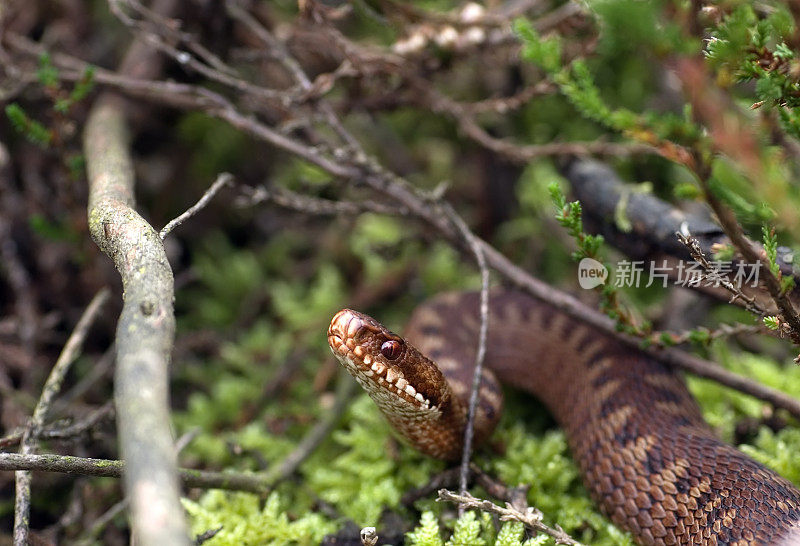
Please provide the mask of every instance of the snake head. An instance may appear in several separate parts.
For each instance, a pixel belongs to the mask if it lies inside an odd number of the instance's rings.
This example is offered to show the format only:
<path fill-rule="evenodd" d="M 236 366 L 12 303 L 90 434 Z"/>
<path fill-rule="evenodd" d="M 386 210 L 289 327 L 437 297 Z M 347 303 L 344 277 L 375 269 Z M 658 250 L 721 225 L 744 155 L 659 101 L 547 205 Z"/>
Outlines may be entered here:
<path fill-rule="evenodd" d="M 334 316 L 328 330 L 328 343 L 335 356 L 367 392 L 386 414 L 408 413 L 421 414 L 439 414 L 442 404 L 449 402 L 450 392 L 439 368 L 401 337 L 393 333 L 371 317 L 349 309 L 343 309 Z"/>

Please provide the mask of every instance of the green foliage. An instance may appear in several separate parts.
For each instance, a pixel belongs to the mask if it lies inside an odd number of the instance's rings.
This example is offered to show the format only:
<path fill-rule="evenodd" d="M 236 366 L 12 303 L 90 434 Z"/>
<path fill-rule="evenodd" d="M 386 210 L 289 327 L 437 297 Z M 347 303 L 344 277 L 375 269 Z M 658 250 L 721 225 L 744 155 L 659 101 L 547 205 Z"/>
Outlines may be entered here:
<path fill-rule="evenodd" d="M 73 243 L 78 243 L 81 239 L 81 235 L 68 222 L 56 222 L 52 221 L 40 214 L 33 214 L 28 219 L 28 223 L 32 230 L 40 236 L 52 241 L 61 241 Z"/>
<path fill-rule="evenodd" d="M 573 259 L 577 261 L 586 257 L 596 259 L 604 240 L 601 235 L 594 235 L 586 234 L 583 229 L 581 203 L 577 201 L 567 203 L 566 199 L 559 185 L 554 182 L 547 187 L 556 210 L 555 217 L 559 224 L 566 228 L 569 235 L 573 237 L 578 245 L 578 249 L 573 255 Z"/>
<path fill-rule="evenodd" d="M 230 493 L 217 490 L 206 492 L 198 502 L 184 500 L 184 506 L 189 514 L 193 533 L 199 535 L 207 531 L 222 528 L 214 537 L 203 543 L 209 546 L 253 546 L 272 545 L 277 546 L 289 544 L 304 545 L 319 544 L 325 535 L 335 531 L 336 525 L 320 515 L 312 512 L 291 519 L 287 513 L 287 505 L 278 493 L 271 493 L 263 505 L 258 496 L 245 493 Z"/>
<path fill-rule="evenodd" d="M 627 108 L 610 106 L 602 94 L 586 61 L 578 57 L 565 67 L 561 62 L 561 46 L 558 37 L 542 38 L 527 21 L 516 21 L 515 29 L 523 44 L 522 57 L 541 67 L 581 115 L 607 128 L 646 142 L 653 143 L 659 139 L 685 143 L 696 142 L 703 132 L 691 120 L 690 111 L 686 110 L 682 116 L 651 111 L 639 114 Z M 691 40 L 685 39 L 679 27 L 673 24 L 658 25 L 658 13 L 661 9 L 661 2 L 643 2 L 636 0 L 605 0 L 591 3 L 611 31 L 603 33 L 604 43 L 608 45 L 608 50 L 618 51 L 622 48 L 636 47 L 638 53 L 642 46 L 651 47 L 655 53 L 663 54 L 669 51 L 692 51 L 697 45 Z"/>
<path fill-rule="evenodd" d="M 37 80 L 44 86 L 50 88 L 57 88 L 59 83 L 59 74 L 57 70 L 53 65 L 49 53 L 45 52 L 40 55 L 39 60 L 39 66 L 36 72 Z"/>
<path fill-rule="evenodd" d="M 691 391 L 701 404 L 706 419 L 727 442 L 732 439 L 736 423 L 743 417 L 759 419 L 763 416 L 764 403 L 747 395 L 726 388 L 713 381 L 690 376 L 687 379 Z M 781 367 L 772 359 L 749 353 L 733 353 L 723 342 L 716 340 L 711 345 L 714 360 L 719 361 L 732 371 L 751 378 L 763 384 L 780 390 L 794 397 L 800 397 L 800 367 L 794 366 Z"/>
<path fill-rule="evenodd" d="M 514 24 L 514 29 L 517 34 L 524 42 L 523 55 L 526 59 L 540 66 L 549 74 L 555 74 L 561 69 L 562 43 L 557 35 L 544 40 L 529 21 L 524 19 L 517 19 Z"/>
<path fill-rule="evenodd" d="M 602 28 L 600 47 L 602 51 L 619 55 L 640 55 L 648 53 L 659 56 L 671 53 L 681 53 L 690 54 L 700 49 L 698 40 L 688 39 L 679 24 L 663 15 L 668 3 L 663 0 L 650 0 L 645 2 L 637 0 L 595 0 L 590 3 L 591 8 L 600 20 Z"/>
<path fill-rule="evenodd" d="M 768 328 L 775 331 L 779 330 L 780 326 L 780 319 L 776 316 L 767 316 L 763 318 L 763 324 Z"/>
<path fill-rule="evenodd" d="M 776 433 L 765 427 L 761 427 L 753 445 L 740 445 L 741 450 L 756 460 L 771 468 L 795 484 L 800 484 L 800 464 L 797 459 L 797 454 L 800 449 L 800 431 L 795 428 L 785 428 Z"/>
<path fill-rule="evenodd" d="M 536 546 L 547 543 L 549 537 L 542 535 L 523 541 L 524 527 L 520 522 L 505 522 L 499 532 L 495 532 L 494 523 L 490 515 L 485 513 L 478 515 L 472 511 L 467 512 L 455 521 L 454 527 L 450 538 L 445 542 L 441 536 L 439 523 L 433 512 L 425 511 L 422 515 L 418 526 L 406 536 L 408 546 Z"/>
<path fill-rule="evenodd" d="M 442 468 L 442 463 L 423 456 L 408 446 L 402 445 L 397 448 L 397 457 L 386 457 L 387 447 L 392 440 L 389 426 L 366 394 L 361 394 L 348 410 L 345 427 L 335 432 L 333 439 L 342 452 L 334 457 L 329 454 L 316 454 L 303 468 L 307 483 L 320 497 L 338 508 L 342 513 L 362 526 L 378 524 L 383 509 L 398 507 L 400 498 L 405 491 L 423 485 L 436 470 Z"/>
<path fill-rule="evenodd" d="M 772 219 L 775 213 L 758 193 L 757 188 L 733 165 L 728 161 L 719 157 L 712 162 L 712 171 L 708 180 L 708 184 L 712 192 L 733 209 L 737 217 L 743 224 L 757 226 Z"/>
<path fill-rule="evenodd" d="M 769 229 L 765 226 L 762 226 L 762 231 L 764 248 L 768 259 L 768 266 L 772 274 L 779 280 L 782 293 L 785 293 L 794 287 L 794 279 L 790 276 L 784 277 L 777 262 L 777 237 L 774 229 Z"/>
<path fill-rule="evenodd" d="M 37 79 L 41 85 L 47 89 L 47 94 L 53 102 L 53 108 L 57 113 L 62 115 L 67 114 L 74 104 L 85 98 L 94 86 L 94 67 L 87 67 L 81 79 L 74 86 L 71 92 L 65 96 L 60 87 L 60 76 L 58 70 L 53 66 L 52 61 L 48 53 L 43 53 L 39 59 L 39 66 L 36 72 Z M 11 103 L 5 107 L 6 114 L 12 124 L 17 131 L 24 135 L 27 140 L 43 148 L 48 148 L 56 138 L 57 128 L 49 128 L 42 123 L 31 118 L 19 104 Z M 69 161 L 68 166 L 73 175 L 80 173 L 74 168 L 75 164 Z"/>
<path fill-rule="evenodd" d="M 800 135 L 800 118 L 795 109 L 800 103 L 800 64 L 797 59 L 797 54 L 786 43 L 795 31 L 795 21 L 784 4 L 773 4 L 768 11 L 757 11 L 753 4 L 743 3 L 730 12 L 712 32 L 705 51 L 709 63 L 717 72 L 719 81 L 755 81 L 756 106 L 763 106 L 777 109 L 782 127 L 787 133 L 796 137 Z"/>
<path fill-rule="evenodd" d="M 764 249 L 768 259 L 768 266 L 773 275 L 777 276 L 781 273 L 777 262 L 777 237 L 774 229 L 769 229 L 765 226 L 762 226 L 762 232 Z"/>
<path fill-rule="evenodd" d="M 504 457 L 492 460 L 489 467 L 505 483 L 510 485 L 527 484 L 531 486 L 528 495 L 529 502 L 544 513 L 546 523 L 560 525 L 575 538 L 585 543 L 595 545 L 607 545 L 632 544 L 627 534 L 621 532 L 612 525 L 597 511 L 582 484 L 577 467 L 570 457 L 565 437 L 562 431 L 550 431 L 541 436 L 536 436 L 526 432 L 520 423 L 502 427 L 498 434 L 502 442 L 507 446 Z"/>
<path fill-rule="evenodd" d="M 412 532 L 407 535 L 409 542 L 409 546 L 444 546 L 444 543 L 440 536 L 439 523 L 434 514 L 428 510 L 422 513 L 419 524 Z"/>
<path fill-rule="evenodd" d="M 91 66 L 86 68 L 82 77 L 74 86 L 72 90 L 66 98 L 61 98 L 56 101 L 54 105 L 55 110 L 65 115 L 74 104 L 84 99 L 91 91 L 94 87 L 95 83 L 94 77 L 95 73 L 95 68 Z"/>
<path fill-rule="evenodd" d="M 15 103 L 11 103 L 5 107 L 5 113 L 15 129 L 31 142 L 38 145 L 43 148 L 48 148 L 52 142 L 53 136 L 52 132 L 39 122 L 31 119 L 19 104 Z"/>

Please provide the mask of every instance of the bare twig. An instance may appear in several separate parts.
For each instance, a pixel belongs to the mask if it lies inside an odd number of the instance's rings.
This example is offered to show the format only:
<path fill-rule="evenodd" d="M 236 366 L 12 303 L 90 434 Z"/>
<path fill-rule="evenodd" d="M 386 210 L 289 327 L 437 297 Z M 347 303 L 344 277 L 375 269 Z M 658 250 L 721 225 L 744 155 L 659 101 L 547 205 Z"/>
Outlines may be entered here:
<path fill-rule="evenodd" d="M 114 409 L 113 404 L 107 403 L 92 412 L 84 418 L 67 426 L 52 426 L 48 428 L 42 428 L 37 435 L 39 439 L 48 439 L 63 440 L 75 438 L 94 428 L 99 423 L 114 416 Z M 21 441 L 25 433 L 25 429 L 21 428 L 7 435 L 0 439 L 0 450 L 17 444 Z"/>
<path fill-rule="evenodd" d="M 282 207 L 301 212 L 317 215 L 338 215 L 342 214 L 353 215 L 365 212 L 372 212 L 380 214 L 405 215 L 409 212 L 404 208 L 368 200 L 360 201 L 332 200 L 310 197 L 276 186 L 269 188 L 262 186 L 253 188 L 245 186 L 241 188 L 244 194 L 237 201 L 237 206 L 250 206 L 266 202 L 272 202 Z"/>
<path fill-rule="evenodd" d="M 510 487 L 490 476 L 474 463 L 470 463 L 470 477 L 472 482 L 486 490 L 489 495 L 510 503 L 516 507 L 526 504 L 526 497 L 529 486 Z M 433 476 L 428 483 L 418 488 L 406 492 L 400 500 L 403 505 L 409 506 L 421 498 L 426 497 L 442 488 L 457 487 L 460 475 L 460 468 L 455 466 Z"/>
<path fill-rule="evenodd" d="M 467 508 L 472 508 L 498 515 L 501 521 L 518 521 L 537 533 L 543 533 L 553 538 L 557 544 L 580 546 L 582 544 L 572 538 L 558 526 L 550 527 L 542 523 L 543 514 L 537 509 L 529 507 L 524 512 L 507 503 L 505 509 L 489 501 L 476 498 L 468 493 L 456 494 L 445 489 L 441 489 L 437 500 L 456 503 Z"/>
<path fill-rule="evenodd" d="M 480 325 L 473 377 L 469 401 L 467 422 L 464 433 L 464 442 L 461 461 L 459 487 L 461 492 L 466 492 L 469 475 L 470 463 L 474 433 L 474 423 L 485 358 L 489 319 L 489 271 L 484 253 L 478 239 L 469 229 L 464 222 L 447 203 L 441 203 L 442 209 L 469 246 L 477 262 L 481 275 L 480 306 Z"/>
<path fill-rule="evenodd" d="M 21 439 L 21 455 L 33 454 L 38 446 L 37 438 L 47 418 L 53 400 L 60 390 L 69 368 L 77 357 L 90 328 L 102 307 L 109 298 L 109 290 L 103 289 L 96 294 L 81 317 L 58 358 L 46 381 L 29 423 Z M 31 476 L 29 472 L 19 471 L 15 475 L 16 481 L 14 531 L 14 545 L 25 546 L 28 542 Z"/>
<path fill-rule="evenodd" d="M 760 263 L 764 256 L 745 235 L 732 210 L 721 202 L 709 187 L 707 178 L 700 177 L 704 193 L 704 197 L 716 214 L 720 224 L 733 245 L 750 264 Z M 800 345 L 800 316 L 786 293 L 783 289 L 779 280 L 768 267 L 762 267 L 764 281 L 767 289 L 779 310 L 784 321 L 790 328 L 789 336 L 796 345 Z"/>
<path fill-rule="evenodd" d="M 85 458 L 50 454 L 42 455 L 26 455 L 15 453 L 0 453 L 0 471 L 39 471 L 91 476 L 121 478 L 128 467 L 123 461 L 117 460 Z M 262 474 L 252 474 L 228 472 L 214 472 L 189 469 L 178 469 L 178 475 L 182 483 L 187 487 L 241 491 L 264 494 L 270 490 L 271 485 Z"/>
<path fill-rule="evenodd" d="M 165 225 L 159 233 L 162 242 L 170 232 L 175 228 L 204 208 L 222 187 L 231 184 L 233 180 L 233 176 L 229 173 L 221 173 L 211 186 L 195 204 L 179 216 L 175 218 Z"/>
<path fill-rule="evenodd" d="M 708 260 L 703 252 L 697 239 L 689 235 L 678 232 L 676 234 L 679 241 L 687 247 L 693 259 L 699 263 L 703 268 L 712 281 L 717 282 L 732 294 L 731 303 L 735 300 L 739 300 L 743 302 L 743 307 L 760 318 L 767 316 L 767 312 L 756 304 L 755 299 L 746 295 L 712 264 Z"/>
<path fill-rule="evenodd" d="M 273 54 L 284 66 L 303 91 L 307 92 L 312 89 L 312 83 L 296 59 L 289 54 L 283 43 L 279 40 L 253 17 L 239 6 L 235 0 L 226 0 L 226 8 L 231 16 L 245 25 L 271 50 Z M 358 142 L 344 127 L 328 103 L 321 102 L 316 105 L 326 121 L 344 143 L 353 148 L 359 148 Z"/>

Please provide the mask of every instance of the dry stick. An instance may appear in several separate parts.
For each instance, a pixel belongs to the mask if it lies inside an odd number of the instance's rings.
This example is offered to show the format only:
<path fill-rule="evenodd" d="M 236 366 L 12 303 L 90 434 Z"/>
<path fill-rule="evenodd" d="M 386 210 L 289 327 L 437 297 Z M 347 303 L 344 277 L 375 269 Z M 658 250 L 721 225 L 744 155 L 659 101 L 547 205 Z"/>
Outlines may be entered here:
<path fill-rule="evenodd" d="M 437 501 L 444 501 L 456 503 L 467 508 L 474 508 L 486 512 L 498 515 L 501 521 L 518 521 L 537 533 L 543 533 L 553 538 L 556 544 L 582 546 L 582 544 L 572 538 L 557 525 L 553 529 L 542 522 L 542 513 L 538 510 L 529 506 L 525 512 L 516 509 L 507 502 L 505 508 L 498 506 L 487 500 L 478 499 L 467 493 L 460 495 L 451 492 L 445 489 L 440 489 Z"/>
<path fill-rule="evenodd" d="M 122 278 L 125 303 L 118 324 L 116 338 L 117 362 L 115 382 L 118 428 L 122 454 L 128 463 L 125 479 L 127 495 L 130 501 L 133 533 L 139 543 L 146 546 L 162 544 L 189 545 L 188 530 L 180 500 L 179 486 L 176 474 L 177 465 L 171 430 L 168 397 L 168 364 L 174 338 L 173 277 L 159 234 L 133 209 L 134 173 L 127 143 L 127 128 L 124 117 L 124 103 L 105 96 L 94 106 L 85 126 L 84 146 L 90 185 L 89 224 L 92 237 L 98 245 L 114 262 Z"/>
<path fill-rule="evenodd" d="M 212 185 L 203 195 L 196 204 L 191 207 L 179 216 L 172 220 L 159 232 L 159 236 L 162 241 L 175 227 L 179 226 L 188 219 L 204 208 L 222 187 L 231 184 L 234 176 L 229 173 L 220 173 Z"/>
<path fill-rule="evenodd" d="M 474 423 L 485 358 L 489 319 L 489 272 L 484 253 L 478 240 L 448 203 L 441 203 L 442 209 L 470 247 L 478 265 L 481 275 L 480 306 L 480 328 L 468 408 L 468 416 L 464 434 L 463 447 L 459 478 L 459 488 L 462 493 L 467 492 L 467 487 L 474 434 Z M 463 511 L 463 504 L 458 508 Z"/>
<path fill-rule="evenodd" d="M 276 38 L 251 15 L 240 7 L 235 0 L 226 0 L 225 4 L 228 12 L 233 18 L 241 22 L 247 27 L 270 48 L 271 52 L 287 70 L 299 86 L 306 92 L 312 90 L 313 84 L 299 63 L 288 51 L 282 42 Z M 361 149 L 359 142 L 345 129 L 328 102 L 318 102 L 317 107 L 324 117 L 326 121 L 342 141 L 355 150 Z"/>
<path fill-rule="evenodd" d="M 732 210 L 720 201 L 712 192 L 709 186 L 707 177 L 697 173 L 701 183 L 705 198 L 718 218 L 720 224 L 733 245 L 747 261 L 754 264 L 759 263 L 763 257 L 745 235 Z M 765 284 L 774 302 L 780 311 L 783 318 L 790 327 L 790 337 L 796 344 L 800 344 L 800 316 L 783 290 L 779 281 L 768 267 L 761 269 L 765 271 Z"/>
<path fill-rule="evenodd" d="M 40 439 L 52 439 L 63 440 L 77 437 L 85 433 L 95 427 L 98 423 L 107 418 L 113 417 L 114 413 L 114 406 L 109 402 L 93 411 L 83 419 L 66 426 L 61 427 L 53 426 L 41 429 L 37 436 Z M 22 440 L 25 433 L 25 428 L 20 428 L 0 439 L 0 450 L 17 444 Z"/>
<path fill-rule="evenodd" d="M 338 215 L 342 214 L 355 215 L 365 212 L 373 212 L 378 214 L 405 215 L 409 212 L 404 208 L 367 200 L 361 201 L 331 200 L 307 196 L 276 186 L 269 189 L 263 186 L 254 187 L 242 186 L 243 195 L 236 199 L 235 204 L 240 207 L 251 206 L 266 202 L 271 202 L 288 209 L 318 215 Z"/>
<path fill-rule="evenodd" d="M 54 472 L 77 475 L 120 478 L 130 466 L 119 460 L 86 458 L 51 454 L 39 455 L 26 455 L 15 453 L 0 453 L 0 471 L 16 471 L 20 470 Z M 241 491 L 262 494 L 269 492 L 272 484 L 261 474 L 204 471 L 181 468 L 176 472 L 182 483 L 187 487 Z"/>
<path fill-rule="evenodd" d="M 737 299 L 743 302 L 743 307 L 748 311 L 756 315 L 759 319 L 763 319 L 767 314 L 766 310 L 762 309 L 755 301 L 755 297 L 749 297 L 745 294 L 736 286 L 707 259 L 701 247 L 699 242 L 695 237 L 678 232 L 676 234 L 679 241 L 687 247 L 693 259 L 701 265 L 711 280 L 718 283 L 731 293 L 732 297 L 729 303 L 733 303 Z"/>
<path fill-rule="evenodd" d="M 90 328 L 102 307 L 109 300 L 109 291 L 104 288 L 97 293 L 81 317 L 61 352 L 44 385 L 41 395 L 37 403 L 30 421 L 22 437 L 20 451 L 21 455 L 33 454 L 38 446 L 37 438 L 47 418 L 53 400 L 60 390 L 67 372 L 79 353 Z M 15 496 L 14 541 L 15 546 L 26 546 L 28 542 L 30 504 L 31 478 L 30 472 L 24 471 L 15 472 L 16 486 Z"/>
<path fill-rule="evenodd" d="M 89 178 L 89 227 L 93 240 L 114 262 L 121 276 L 124 290 L 124 304 L 117 328 L 115 393 L 120 449 L 127 463 L 124 477 L 126 494 L 131 506 L 130 514 L 132 533 L 137 544 L 148 546 L 167 544 L 189 546 L 188 528 L 180 498 L 176 456 L 171 430 L 168 397 L 168 364 L 174 338 L 173 277 L 162 243 L 156 232 L 134 209 L 134 173 L 128 146 L 125 104 L 121 99 L 105 94 L 97 100 L 87 120 L 84 132 L 84 148 Z M 160 61 L 147 45 L 138 40 L 133 43 L 121 65 L 120 72 L 138 78 L 152 78 L 159 71 Z M 154 10 L 168 15 L 177 3 L 173 0 L 157 0 Z"/>

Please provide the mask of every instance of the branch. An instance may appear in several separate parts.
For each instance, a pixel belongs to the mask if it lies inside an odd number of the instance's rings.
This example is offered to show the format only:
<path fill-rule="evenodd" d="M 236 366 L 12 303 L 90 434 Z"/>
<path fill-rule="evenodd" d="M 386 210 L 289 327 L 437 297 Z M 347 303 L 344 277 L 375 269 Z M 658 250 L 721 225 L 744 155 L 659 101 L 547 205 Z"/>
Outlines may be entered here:
<path fill-rule="evenodd" d="M 113 261 L 122 278 L 124 306 L 117 326 L 115 394 L 120 448 L 127 463 L 124 478 L 126 494 L 131 506 L 131 524 L 134 540 L 142 546 L 169 545 L 190 546 L 188 529 L 180 499 L 176 452 L 173 443 L 168 397 L 168 367 L 174 338 L 173 277 L 159 234 L 134 210 L 134 173 L 128 145 L 125 103 L 117 97 L 104 94 L 93 106 L 84 129 L 84 146 L 89 182 L 88 222 L 92 239 Z M 135 41 L 122 63 L 120 72 L 147 79 L 158 72 L 160 64 L 149 48 L 140 41 Z M 177 3 L 169 0 L 161 0 L 153 10 L 168 14 Z"/>
<path fill-rule="evenodd" d="M 25 455 L 14 453 L 0 453 L 0 471 L 15 471 L 19 470 L 53 472 L 87 476 L 120 478 L 129 471 L 129 466 L 120 460 L 98 459 L 49 454 L 45 455 Z M 211 489 L 220 489 L 249 492 L 257 494 L 266 494 L 272 485 L 260 474 L 203 471 L 181 468 L 177 470 L 177 475 L 184 486 Z M 167 522 L 160 522 L 163 526 Z"/>
<path fill-rule="evenodd" d="M 21 455 L 33 454 L 38 446 L 37 438 L 47 418 L 53 400 L 60 390 L 69 368 L 77 357 L 90 328 L 102 307 L 110 297 L 107 289 L 102 289 L 96 294 L 81 317 L 58 358 L 46 381 L 30 421 L 21 438 Z M 15 474 L 16 482 L 14 528 L 14 545 L 25 546 L 28 542 L 30 503 L 31 477 L 29 472 L 21 471 Z"/>
<path fill-rule="evenodd" d="M 198 202 L 183 213 L 169 222 L 159 233 L 159 237 L 163 241 L 166 237 L 174 228 L 179 226 L 188 219 L 204 208 L 222 187 L 231 184 L 233 180 L 233 176 L 228 173 L 221 173 L 212 185 L 203 195 Z"/>
<path fill-rule="evenodd" d="M 505 508 L 498 506 L 487 500 L 477 499 L 467 492 L 460 495 L 451 492 L 446 489 L 440 489 L 437 501 L 443 501 L 456 503 L 466 508 L 474 508 L 489 513 L 498 515 L 501 521 L 517 521 L 522 523 L 530 529 L 538 533 L 543 533 L 553 538 L 556 544 L 583 546 L 581 543 L 572 538 L 557 525 L 553 529 L 542 522 L 543 515 L 538 509 L 529 507 L 524 511 L 518 510 L 507 502 Z"/>

